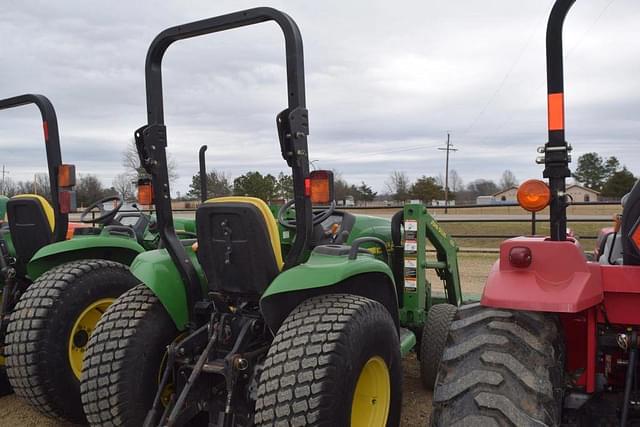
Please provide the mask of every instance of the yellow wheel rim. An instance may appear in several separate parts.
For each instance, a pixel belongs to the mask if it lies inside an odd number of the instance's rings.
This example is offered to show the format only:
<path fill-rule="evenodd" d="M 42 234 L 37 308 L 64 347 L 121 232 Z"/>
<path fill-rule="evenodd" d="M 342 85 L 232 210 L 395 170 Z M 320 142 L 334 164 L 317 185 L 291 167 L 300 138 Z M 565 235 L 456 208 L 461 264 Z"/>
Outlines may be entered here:
<path fill-rule="evenodd" d="M 77 379 L 80 379 L 82 368 L 83 357 L 90 337 L 99 319 L 109 306 L 114 302 L 115 298 L 105 298 L 96 301 L 87 306 L 77 318 L 72 328 L 68 342 L 68 354 L 69 362 L 73 372 Z"/>
<path fill-rule="evenodd" d="M 175 391 L 175 388 L 173 383 L 170 379 L 166 386 L 162 389 L 161 396 L 161 404 L 165 407 L 171 402 L 171 398 Z M 168 352 L 165 350 L 162 357 L 157 377 L 157 383 L 159 387 L 163 374 L 165 370 L 168 357 Z M 187 332 L 183 332 L 176 337 L 171 343 L 174 344 L 179 342 L 187 336 Z"/>
<path fill-rule="evenodd" d="M 389 370 L 384 360 L 378 356 L 374 356 L 367 361 L 363 367 L 358 379 L 353 397 L 351 415 L 351 427 L 380 427 L 386 425 L 390 406 L 390 401 L 391 391 Z"/>

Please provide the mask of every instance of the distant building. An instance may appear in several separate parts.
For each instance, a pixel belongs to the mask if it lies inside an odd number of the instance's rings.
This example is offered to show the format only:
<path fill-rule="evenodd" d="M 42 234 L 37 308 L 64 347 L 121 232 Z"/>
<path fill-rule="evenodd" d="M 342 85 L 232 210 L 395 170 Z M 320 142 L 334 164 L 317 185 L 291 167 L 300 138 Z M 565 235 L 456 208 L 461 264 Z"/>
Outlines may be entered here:
<path fill-rule="evenodd" d="M 570 195 L 573 202 L 596 202 L 599 200 L 600 192 L 596 191 L 580 185 L 576 184 L 572 184 L 567 187 L 567 193 Z"/>
<path fill-rule="evenodd" d="M 455 200 L 448 200 L 448 202 L 444 200 L 440 200 L 432 199 L 431 204 L 431 206 L 455 206 Z"/>
<path fill-rule="evenodd" d="M 516 185 L 488 196 L 479 196 L 477 199 L 477 204 L 492 204 L 513 203 L 517 203 L 517 189 Z M 599 192 L 577 184 L 572 184 L 567 187 L 567 193 L 573 202 L 597 202 L 600 194 Z"/>
<path fill-rule="evenodd" d="M 495 203 L 517 203 L 517 192 L 518 186 L 513 186 L 506 189 L 493 194 L 490 197 L 494 198 Z"/>

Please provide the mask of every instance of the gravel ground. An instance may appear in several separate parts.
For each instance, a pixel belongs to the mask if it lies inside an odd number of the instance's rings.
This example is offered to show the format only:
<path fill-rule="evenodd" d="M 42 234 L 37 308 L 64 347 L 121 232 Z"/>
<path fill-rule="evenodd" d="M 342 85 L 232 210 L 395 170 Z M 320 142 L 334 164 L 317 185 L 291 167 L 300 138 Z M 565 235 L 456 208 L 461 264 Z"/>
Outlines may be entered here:
<path fill-rule="evenodd" d="M 404 379 L 402 416 L 401 427 L 428 426 L 431 404 L 431 392 L 427 392 L 421 385 L 419 371 L 419 365 L 413 353 L 403 360 Z M 32 427 L 73 427 L 73 424 L 55 421 L 41 415 L 15 396 L 11 395 L 0 398 L 0 427 L 15 427 L 19 426 Z M 461 281 L 463 285 L 463 293 L 480 295 L 486 277 L 491 266 L 497 257 L 497 254 L 460 254 L 460 263 Z M 431 279 L 435 290 L 439 289 L 438 279 Z"/>

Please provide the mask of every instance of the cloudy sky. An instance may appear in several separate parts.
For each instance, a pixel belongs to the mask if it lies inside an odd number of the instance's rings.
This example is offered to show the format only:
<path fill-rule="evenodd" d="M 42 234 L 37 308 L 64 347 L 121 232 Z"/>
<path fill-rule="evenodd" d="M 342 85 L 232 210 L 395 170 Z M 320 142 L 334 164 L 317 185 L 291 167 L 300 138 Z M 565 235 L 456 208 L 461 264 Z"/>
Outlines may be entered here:
<path fill-rule="evenodd" d="M 350 183 L 365 181 L 381 192 L 391 170 L 403 170 L 412 178 L 444 174 L 444 152 L 438 151 L 450 130 L 456 151 L 450 161 L 465 182 L 480 178 L 498 180 L 507 167 L 521 180 L 542 175 L 535 162 L 535 148 L 546 141 L 546 101 L 544 39 L 546 21 L 552 0 L 363 1 L 164 1 L 97 2 L 91 1 L 4 1 L 0 14 L 0 98 L 31 92 L 46 94 L 58 110 L 64 161 L 76 164 L 78 173 L 95 173 L 107 185 L 122 170 L 121 156 L 135 129 L 145 123 L 144 60 L 147 47 L 156 34 L 167 27 L 255 6 L 268 5 L 288 12 L 299 24 L 305 44 L 307 103 L 310 113 L 310 157 L 318 167 L 338 170 Z M 269 23 L 177 43 L 170 48 L 164 59 L 165 110 L 170 152 L 178 163 L 179 179 L 171 190 L 185 192 L 197 167 L 197 149 L 202 144 L 209 144 L 208 165 L 235 177 L 249 170 L 277 173 L 287 166 L 280 157 L 274 121 L 275 114 L 286 106 L 283 40 L 275 23 Z M 574 146 L 574 158 L 591 150 L 606 156 L 615 155 L 635 173 L 640 173 L 640 78 L 640 44 L 637 33 L 640 5 L 636 0 L 578 0 L 565 24 L 567 136 Z M 0 166 L 5 163 L 12 179 L 27 179 L 46 168 L 39 118 L 34 106 L 0 113 Z"/>

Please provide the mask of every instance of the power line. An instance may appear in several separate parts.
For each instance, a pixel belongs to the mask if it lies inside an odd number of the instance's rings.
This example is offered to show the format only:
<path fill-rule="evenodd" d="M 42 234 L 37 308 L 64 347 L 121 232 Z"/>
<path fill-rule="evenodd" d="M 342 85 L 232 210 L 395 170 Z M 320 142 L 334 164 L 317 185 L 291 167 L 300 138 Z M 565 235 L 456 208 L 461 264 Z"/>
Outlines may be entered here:
<path fill-rule="evenodd" d="M 565 59 L 577 49 L 585 38 L 588 33 L 593 30 L 596 25 L 600 20 L 611 5 L 616 0 L 610 0 L 601 10 L 594 20 L 589 25 L 579 38 L 577 42 L 572 45 L 564 56 Z M 512 122 L 512 119 L 515 113 L 514 111 L 510 111 L 504 116 L 505 118 L 498 126 L 493 129 L 495 134 L 508 124 Z M 537 85 L 532 85 L 533 89 L 529 94 L 523 97 L 526 99 L 531 97 L 542 90 L 547 84 L 545 74 L 545 80 Z M 481 145 L 492 137 L 485 137 L 480 142 Z"/>
<path fill-rule="evenodd" d="M 540 22 L 544 22 L 546 15 L 544 15 L 543 19 L 535 22 L 524 45 L 520 49 L 519 53 L 516 58 L 512 63 L 506 74 L 503 77 L 499 85 L 488 99 L 483 107 L 468 126 L 464 130 L 461 134 L 466 135 L 477 123 L 484 114 L 503 88 L 505 84 L 525 53 L 532 41 Z"/>
<path fill-rule="evenodd" d="M 448 187 L 449 165 L 449 153 L 452 151 L 459 151 L 455 148 L 451 148 L 454 146 L 450 142 L 450 134 L 448 131 L 447 138 L 446 147 L 440 147 L 436 149 L 446 151 L 446 155 L 445 178 L 445 206 L 444 213 L 447 213 L 448 209 Z"/>
<path fill-rule="evenodd" d="M 615 0 L 610 0 L 591 23 L 583 33 L 575 44 L 569 49 L 565 55 L 565 59 L 568 58 L 571 53 L 578 48 L 578 47 L 582 42 L 586 36 L 595 26 L 597 24 L 608 9 Z"/>

